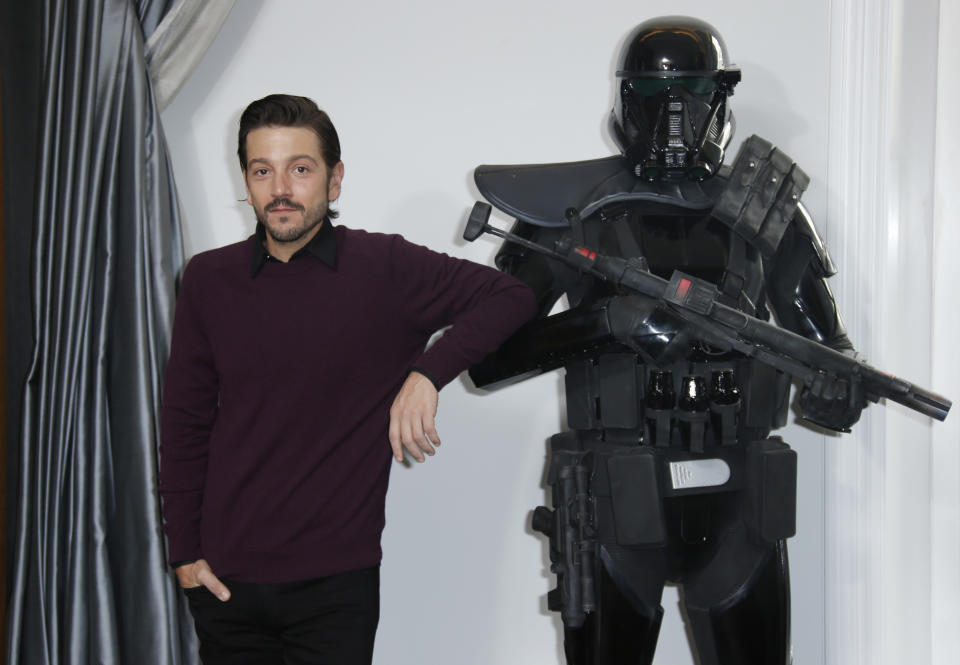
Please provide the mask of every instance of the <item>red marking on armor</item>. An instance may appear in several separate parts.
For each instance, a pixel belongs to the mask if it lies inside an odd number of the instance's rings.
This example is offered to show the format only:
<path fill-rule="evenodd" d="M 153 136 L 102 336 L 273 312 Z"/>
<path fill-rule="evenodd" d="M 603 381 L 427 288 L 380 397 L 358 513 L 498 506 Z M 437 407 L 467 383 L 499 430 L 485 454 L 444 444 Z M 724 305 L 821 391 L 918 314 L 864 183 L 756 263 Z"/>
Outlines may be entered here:
<path fill-rule="evenodd" d="M 591 251 L 583 247 L 578 247 L 574 250 L 579 254 L 587 258 L 592 261 L 597 257 L 596 252 Z"/>
<path fill-rule="evenodd" d="M 676 293 L 677 297 L 681 299 L 685 297 L 689 290 L 692 284 L 692 282 L 688 279 L 681 278 Z"/>

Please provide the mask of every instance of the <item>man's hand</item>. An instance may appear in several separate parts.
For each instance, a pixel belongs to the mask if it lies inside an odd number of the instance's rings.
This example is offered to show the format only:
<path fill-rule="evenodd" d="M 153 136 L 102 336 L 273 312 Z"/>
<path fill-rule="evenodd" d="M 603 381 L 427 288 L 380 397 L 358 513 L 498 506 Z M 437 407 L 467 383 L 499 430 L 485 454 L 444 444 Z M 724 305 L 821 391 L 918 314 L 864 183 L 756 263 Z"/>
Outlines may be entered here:
<path fill-rule="evenodd" d="M 221 601 L 228 601 L 231 595 L 229 590 L 215 575 L 205 559 L 199 559 L 192 563 L 180 565 L 175 570 L 180 584 L 184 589 L 204 586 Z"/>
<path fill-rule="evenodd" d="M 435 425 L 435 418 L 438 402 L 438 393 L 431 380 L 419 372 L 411 371 L 397 395 L 390 410 L 389 438 L 394 457 L 398 461 L 403 462 L 403 447 L 419 462 L 425 461 L 424 453 L 431 456 L 435 453 L 434 446 L 439 446 L 440 442 Z"/>

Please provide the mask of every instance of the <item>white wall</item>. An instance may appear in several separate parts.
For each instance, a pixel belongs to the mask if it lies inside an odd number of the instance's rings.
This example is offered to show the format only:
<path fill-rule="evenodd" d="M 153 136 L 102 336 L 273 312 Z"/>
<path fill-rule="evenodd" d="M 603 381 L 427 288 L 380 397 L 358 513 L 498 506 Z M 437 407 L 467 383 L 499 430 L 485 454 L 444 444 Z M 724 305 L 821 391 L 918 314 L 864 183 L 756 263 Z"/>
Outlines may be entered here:
<path fill-rule="evenodd" d="M 246 205 L 235 155 L 236 122 L 247 102 L 275 91 L 309 95 L 330 113 L 340 133 L 346 170 L 340 224 L 393 232 L 441 251 L 489 264 L 497 245 L 482 240 L 470 246 L 459 239 L 465 214 L 477 195 L 471 173 L 476 164 L 548 162 L 602 157 L 616 150 L 604 131 L 611 102 L 614 61 L 623 37 L 636 23 L 657 14 L 657 6 L 617 0 L 595 2 L 490 0 L 481 4 L 440 1 L 325 3 L 287 0 L 264 3 L 240 1 L 210 51 L 163 116 L 183 208 L 188 255 L 241 239 L 253 231 L 253 216 Z M 554 582 L 547 569 L 545 542 L 528 528 L 529 510 L 547 498 L 542 482 L 546 439 L 560 428 L 561 377 L 554 373 L 493 394 L 481 395 L 461 379 L 442 392 L 439 425 L 444 444 L 440 454 L 422 466 L 394 468 L 384 540 L 383 607 L 375 661 L 383 665 L 439 663 L 551 665 L 562 662 L 558 619 L 546 611 L 544 595 Z M 816 0 L 808 3 L 735 0 L 725 3 L 689 0 L 672 3 L 668 11 L 702 17 L 719 28 L 744 76 L 732 100 L 738 126 L 735 144 L 753 132 L 772 140 L 813 176 L 804 200 L 830 239 L 838 236 L 826 173 L 838 160 L 830 153 L 830 23 L 838 1 Z M 800 452 L 799 535 L 791 541 L 795 657 L 797 663 L 825 663 L 825 477 L 825 447 L 846 445 L 793 424 L 782 434 Z M 673 590 L 663 597 L 667 614 L 655 663 L 692 663 Z M 841 308 L 863 282 L 840 291 Z M 848 266 L 841 263 L 837 284 L 843 285 Z"/>
<path fill-rule="evenodd" d="M 960 64 L 960 52 L 953 37 L 959 25 L 956 3 L 927 0 L 836 0 L 831 4 L 830 139 L 828 219 L 837 220 L 828 230 L 828 241 L 847 271 L 837 290 L 860 348 L 874 364 L 955 398 L 960 392 L 960 356 L 956 353 L 958 252 L 957 211 L 960 199 L 951 163 L 959 143 L 955 123 L 957 92 L 954 72 Z M 827 653 L 832 663 L 953 663 L 957 661 L 960 584 L 956 563 L 960 558 L 960 423 L 954 413 L 941 425 L 891 403 L 884 409 L 871 408 L 844 445 L 827 448 Z"/>
<path fill-rule="evenodd" d="M 960 327 L 960 310 L 957 306 L 958 297 L 953 285 L 960 281 L 960 262 L 956 261 L 960 240 L 958 213 L 960 209 L 960 194 L 952 168 L 955 152 L 960 144 L 960 128 L 955 121 L 960 99 L 960 79 L 955 75 L 960 62 L 960 41 L 954 38 L 960 28 L 960 2 L 942 2 L 940 8 L 937 103 L 937 138 L 935 184 L 933 200 L 934 276 L 934 301 L 941 304 L 935 310 L 931 354 L 937 361 L 933 366 L 931 383 L 955 398 L 960 394 L 960 356 L 956 352 L 957 331 Z M 960 466 L 960 419 L 954 415 L 933 433 L 930 469 L 931 519 L 930 576 L 935 582 L 930 588 L 931 663 L 953 663 L 960 651 L 960 565 Z"/>

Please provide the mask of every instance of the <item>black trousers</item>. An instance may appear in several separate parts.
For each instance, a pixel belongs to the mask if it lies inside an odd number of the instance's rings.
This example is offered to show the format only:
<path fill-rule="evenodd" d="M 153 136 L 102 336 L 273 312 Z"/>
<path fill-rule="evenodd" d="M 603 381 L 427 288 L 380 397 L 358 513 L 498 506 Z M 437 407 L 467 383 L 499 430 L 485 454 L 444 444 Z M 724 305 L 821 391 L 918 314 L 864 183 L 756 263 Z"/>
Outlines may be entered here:
<path fill-rule="evenodd" d="M 223 603 L 203 587 L 185 590 L 194 619 L 200 646 L 200 660 L 206 665 L 370 665 L 372 658 L 375 634 L 379 617 L 379 566 L 302 582 L 259 584 L 222 580 L 231 592 L 231 599 Z"/>

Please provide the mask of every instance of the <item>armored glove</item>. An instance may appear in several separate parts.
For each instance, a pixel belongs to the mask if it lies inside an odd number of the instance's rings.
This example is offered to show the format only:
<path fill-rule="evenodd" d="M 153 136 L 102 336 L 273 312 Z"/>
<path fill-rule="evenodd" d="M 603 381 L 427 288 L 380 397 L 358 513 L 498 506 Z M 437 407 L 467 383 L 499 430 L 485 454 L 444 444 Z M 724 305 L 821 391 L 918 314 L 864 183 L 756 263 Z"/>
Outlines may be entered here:
<path fill-rule="evenodd" d="M 804 418 L 822 427 L 841 432 L 849 432 L 851 426 L 857 422 L 866 403 L 859 380 L 848 380 L 820 373 L 810 382 L 804 386 L 800 396 L 799 402 Z"/>

